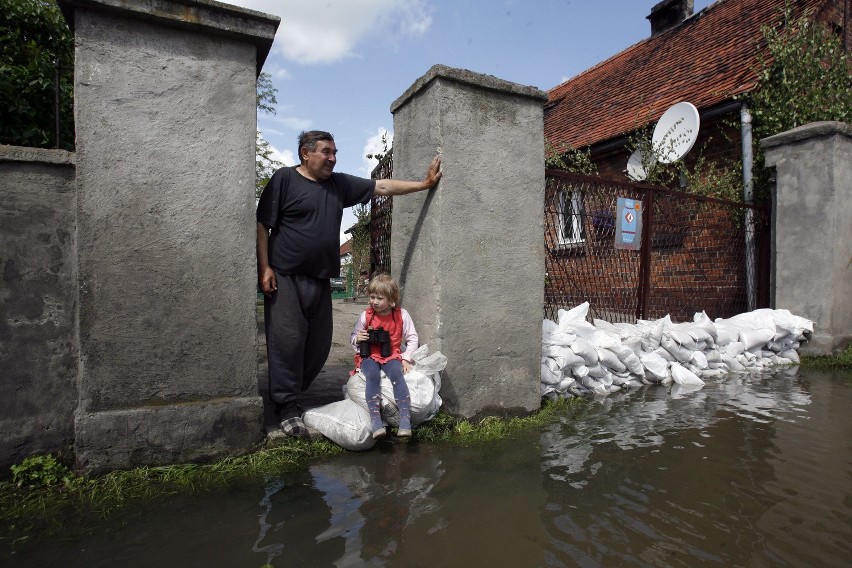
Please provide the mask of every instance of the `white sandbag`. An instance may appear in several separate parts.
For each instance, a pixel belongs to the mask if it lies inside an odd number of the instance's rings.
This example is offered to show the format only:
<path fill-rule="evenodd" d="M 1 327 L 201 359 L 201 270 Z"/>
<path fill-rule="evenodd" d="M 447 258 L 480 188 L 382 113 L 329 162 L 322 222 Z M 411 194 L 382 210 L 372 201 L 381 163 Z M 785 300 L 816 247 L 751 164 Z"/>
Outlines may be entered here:
<path fill-rule="evenodd" d="M 715 345 L 715 339 L 705 330 L 699 327 L 696 327 L 685 330 L 694 340 L 699 350 L 702 350 L 708 347 Z"/>
<path fill-rule="evenodd" d="M 691 358 L 692 350 L 682 346 L 673 339 L 670 332 L 666 331 L 661 339 L 660 346 L 671 354 L 675 360 L 684 362 L 689 360 Z"/>
<path fill-rule="evenodd" d="M 739 327 L 717 319 L 715 324 L 717 331 L 716 345 L 720 346 L 725 346 L 732 342 L 737 342 L 739 337 Z"/>
<path fill-rule="evenodd" d="M 596 351 L 598 355 L 600 365 L 607 368 L 612 371 L 617 372 L 621 372 L 626 370 L 626 366 L 621 361 L 615 353 L 608 349 L 604 348 L 597 348 Z"/>
<path fill-rule="evenodd" d="M 599 363 L 599 364 L 589 367 L 588 376 L 599 379 L 607 375 L 609 372 L 606 367 Z"/>
<path fill-rule="evenodd" d="M 701 370 L 707 369 L 709 365 L 707 358 L 701 350 L 693 352 L 689 362 L 696 367 Z"/>
<path fill-rule="evenodd" d="M 672 362 L 676 360 L 674 356 L 667 350 L 661 346 L 650 352 L 659 356 L 668 362 Z"/>
<path fill-rule="evenodd" d="M 619 359 L 625 366 L 629 372 L 640 376 L 644 374 L 644 368 L 637 353 L 632 349 L 626 345 L 623 345 L 613 350 Z"/>
<path fill-rule="evenodd" d="M 575 334 L 579 337 L 588 339 L 592 337 L 596 330 L 594 326 L 586 321 L 589 307 L 589 303 L 585 302 L 568 311 L 560 309 L 557 313 L 559 330 L 563 333 Z"/>
<path fill-rule="evenodd" d="M 629 381 L 629 374 L 618 374 L 610 373 L 609 377 L 611 378 L 611 384 L 621 386 Z"/>
<path fill-rule="evenodd" d="M 635 335 L 630 335 L 624 338 L 622 342 L 623 346 L 624 346 L 630 349 L 636 357 L 640 357 L 643 352 L 642 347 L 642 337 L 638 335 L 634 334 Z M 623 358 L 621 361 L 627 363 Z"/>
<path fill-rule="evenodd" d="M 722 353 L 734 357 L 739 355 L 745 352 L 746 348 L 744 343 L 737 341 L 729 343 L 723 349 Z"/>
<path fill-rule="evenodd" d="M 798 353 L 795 349 L 790 349 L 779 353 L 779 357 L 787 359 L 796 364 L 800 363 L 800 357 Z"/>
<path fill-rule="evenodd" d="M 737 359 L 738 356 L 725 353 L 722 354 L 722 359 L 726 366 L 729 372 L 743 372 L 746 370 L 744 365 Z"/>
<path fill-rule="evenodd" d="M 581 377 L 577 382 L 587 389 L 593 390 L 603 385 L 598 380 L 594 378 L 589 376 Z"/>
<path fill-rule="evenodd" d="M 718 349 L 713 349 L 704 352 L 705 357 L 709 365 L 715 362 L 721 362 L 721 355 Z"/>
<path fill-rule="evenodd" d="M 433 379 L 421 372 L 413 370 L 404 376 L 410 394 L 411 422 L 413 427 L 433 418 L 439 409 L 442 402 Z M 395 401 L 392 384 L 382 371 L 380 386 L 381 398 L 381 415 L 383 420 L 394 427 L 399 425 L 399 411 Z M 352 400 L 366 411 L 366 380 L 362 373 L 358 372 L 350 377 L 346 384 L 345 394 L 348 399 Z"/>
<path fill-rule="evenodd" d="M 590 343 L 597 348 L 608 349 L 613 349 L 621 345 L 621 337 L 615 333 L 602 331 L 598 331 L 591 337 Z"/>
<path fill-rule="evenodd" d="M 567 346 L 576 339 L 576 335 L 563 333 L 555 322 L 545 319 L 542 326 L 542 345 L 554 345 Z"/>
<path fill-rule="evenodd" d="M 413 370 L 426 374 L 436 373 L 445 370 L 447 363 L 447 358 L 439 351 L 426 355 L 424 354 L 428 349 L 428 345 L 422 345 L 416 350 L 412 356 L 414 363 Z"/>
<path fill-rule="evenodd" d="M 589 375 L 589 367 L 582 365 L 578 365 L 571 368 L 570 374 L 576 379 L 580 379 Z"/>
<path fill-rule="evenodd" d="M 718 331 L 715 323 L 707 315 L 705 311 L 693 314 L 693 323 L 698 327 L 705 331 L 712 339 L 714 343 L 718 341 Z"/>
<path fill-rule="evenodd" d="M 566 349 L 567 348 L 557 345 L 542 345 L 542 356 L 543 358 L 547 357 L 554 358 L 561 356 Z"/>
<path fill-rule="evenodd" d="M 774 336 L 774 329 L 768 329 L 764 328 L 754 329 L 741 328 L 739 334 L 739 341 L 745 345 L 746 350 L 750 350 L 760 348 L 768 343 Z"/>
<path fill-rule="evenodd" d="M 789 336 L 785 338 L 780 340 L 772 340 L 766 344 L 766 349 L 767 349 L 776 353 L 780 353 L 786 351 L 791 348 L 792 340 Z"/>
<path fill-rule="evenodd" d="M 646 322 L 641 324 L 637 324 L 637 330 L 641 336 L 641 347 L 643 352 L 651 352 L 660 346 L 660 343 L 665 324 L 665 320 L 658 320 L 653 322 Z"/>
<path fill-rule="evenodd" d="M 593 319 L 592 322 L 594 326 L 598 332 L 605 332 L 613 334 L 617 336 L 621 337 L 621 331 L 616 325 L 605 320 Z"/>
<path fill-rule="evenodd" d="M 585 364 L 584 359 L 576 354 L 568 346 L 564 351 L 562 355 L 562 360 L 561 360 L 563 368 L 570 368 L 579 365 Z"/>
<path fill-rule="evenodd" d="M 645 374 L 646 378 L 660 380 L 668 376 L 668 363 L 658 352 L 652 352 L 644 355 L 640 358 L 643 366 L 646 372 Z"/>
<path fill-rule="evenodd" d="M 557 313 L 559 323 L 576 320 L 585 321 L 587 316 L 590 305 L 589 302 L 584 302 L 568 310 L 559 309 Z"/>
<path fill-rule="evenodd" d="M 548 367 L 549 370 L 554 373 L 561 374 L 561 370 L 563 366 L 554 359 L 550 357 L 544 357 L 540 360 L 542 365 Z"/>
<path fill-rule="evenodd" d="M 368 450 L 374 446 L 375 441 L 372 437 L 369 413 L 363 408 L 352 400 L 346 399 L 308 410 L 302 416 L 306 426 L 321 433 L 321 434 L 335 443 L 349 450 L 356 451 Z"/>
<path fill-rule="evenodd" d="M 683 385 L 704 385 L 705 383 L 696 375 L 684 367 L 677 363 L 672 363 L 670 368 L 672 379 L 676 384 Z"/>
<path fill-rule="evenodd" d="M 557 385 L 556 389 L 558 392 L 563 393 L 567 391 L 571 385 L 575 384 L 575 379 L 572 377 L 566 377 Z"/>
<path fill-rule="evenodd" d="M 592 344 L 579 336 L 571 345 L 570 347 L 573 352 L 584 360 L 586 366 L 593 366 L 597 364 L 599 360 L 597 352 Z"/>
<path fill-rule="evenodd" d="M 664 332 L 664 337 L 668 336 L 676 342 L 680 346 L 691 351 L 694 351 L 698 349 L 694 338 L 689 332 L 683 329 L 669 329 Z"/>
<path fill-rule="evenodd" d="M 766 309 L 758 309 L 750 312 L 746 312 L 732 316 L 726 320 L 728 322 L 739 327 L 741 331 L 744 329 L 757 330 L 766 330 L 771 331 L 774 337 L 776 326 L 775 319 L 772 313 L 774 310 Z"/>
<path fill-rule="evenodd" d="M 557 369 L 551 369 L 549 365 L 543 363 L 541 366 L 541 383 L 549 385 L 557 385 L 562 379 L 562 373 Z M 552 361 L 552 359 L 547 359 L 548 361 Z"/>
<path fill-rule="evenodd" d="M 805 318 L 795 315 L 785 309 L 778 309 L 773 311 L 773 318 L 775 322 L 777 332 L 782 335 L 785 332 L 797 340 L 804 338 L 812 334 L 814 326 L 814 322 Z"/>

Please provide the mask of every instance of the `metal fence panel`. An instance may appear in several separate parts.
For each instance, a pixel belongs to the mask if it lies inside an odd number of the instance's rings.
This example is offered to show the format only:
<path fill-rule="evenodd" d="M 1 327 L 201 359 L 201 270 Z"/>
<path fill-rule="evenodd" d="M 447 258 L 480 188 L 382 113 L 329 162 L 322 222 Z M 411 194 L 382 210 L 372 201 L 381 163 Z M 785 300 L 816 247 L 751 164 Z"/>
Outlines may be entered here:
<path fill-rule="evenodd" d="M 612 322 L 632 322 L 636 319 L 657 319 L 668 314 L 676 321 L 690 320 L 696 312 L 705 311 L 712 318 L 725 317 L 768 305 L 768 215 L 765 211 L 745 204 L 704 197 L 643 184 L 630 184 L 548 170 L 546 180 L 545 226 L 546 266 L 544 316 L 554 320 L 560 308 L 570 308 L 588 300 L 590 304 L 590 316 Z M 641 251 L 615 249 L 616 207 L 618 197 L 642 200 L 643 206 L 643 230 Z"/>

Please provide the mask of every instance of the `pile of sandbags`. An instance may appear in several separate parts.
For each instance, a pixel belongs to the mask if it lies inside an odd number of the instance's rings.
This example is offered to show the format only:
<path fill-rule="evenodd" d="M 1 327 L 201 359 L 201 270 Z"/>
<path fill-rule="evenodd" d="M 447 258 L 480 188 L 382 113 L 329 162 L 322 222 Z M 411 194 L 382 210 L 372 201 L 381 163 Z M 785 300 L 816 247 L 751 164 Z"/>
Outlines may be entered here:
<path fill-rule="evenodd" d="M 725 319 L 712 320 L 703 312 L 695 314 L 692 322 L 673 323 L 669 316 L 655 321 L 638 320 L 636 324 L 606 322 L 601 320 L 587 321 L 589 304 L 585 303 L 570 310 L 558 310 L 558 321 L 544 320 L 542 331 L 541 392 L 543 397 L 557 397 L 603 395 L 648 384 L 701 386 L 707 378 L 720 377 L 732 372 L 755 372 L 771 366 L 799 363 L 797 348 L 813 332 L 813 322 L 792 314 L 787 310 L 760 309 Z"/>
<path fill-rule="evenodd" d="M 375 445 L 371 430 L 370 417 L 367 409 L 365 392 L 366 380 L 360 371 L 351 376 L 343 388 L 344 400 L 306 411 L 303 417 L 306 426 L 345 448 L 354 451 L 368 450 Z M 440 395 L 441 380 L 440 373 L 446 366 L 447 358 L 439 352 L 429 354 L 427 345 L 423 345 L 413 353 L 414 367 L 404 378 L 409 389 L 411 404 L 411 423 L 413 427 L 431 419 L 436 415 L 442 403 Z M 393 394 L 392 385 L 386 375 L 381 372 L 382 421 L 395 427 L 399 426 L 399 411 Z"/>

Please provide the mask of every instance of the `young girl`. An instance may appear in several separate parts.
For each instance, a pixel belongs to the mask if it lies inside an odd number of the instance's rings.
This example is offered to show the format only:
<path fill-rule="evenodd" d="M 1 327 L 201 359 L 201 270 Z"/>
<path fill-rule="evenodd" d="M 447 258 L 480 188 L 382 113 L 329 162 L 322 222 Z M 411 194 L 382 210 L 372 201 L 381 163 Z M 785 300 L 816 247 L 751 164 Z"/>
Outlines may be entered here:
<path fill-rule="evenodd" d="M 409 312 L 397 306 L 400 295 L 399 287 L 389 275 L 381 274 L 374 277 L 368 285 L 369 308 L 361 313 L 351 336 L 351 344 L 356 350 L 355 367 L 361 370 L 366 379 L 366 400 L 371 419 L 372 438 L 379 439 L 387 434 L 381 418 L 380 372 L 383 370 L 391 382 L 396 403 L 399 409 L 400 421 L 397 436 L 411 437 L 410 406 L 410 395 L 404 376 L 412 366 L 412 355 L 418 346 L 418 336 Z"/>

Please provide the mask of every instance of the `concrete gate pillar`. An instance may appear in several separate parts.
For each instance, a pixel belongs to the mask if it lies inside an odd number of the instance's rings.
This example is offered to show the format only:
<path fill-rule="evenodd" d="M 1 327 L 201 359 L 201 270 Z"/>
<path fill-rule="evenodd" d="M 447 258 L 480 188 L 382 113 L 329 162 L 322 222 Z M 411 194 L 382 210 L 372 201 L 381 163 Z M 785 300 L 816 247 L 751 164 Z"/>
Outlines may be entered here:
<path fill-rule="evenodd" d="M 776 167 L 776 188 L 773 207 L 773 305 L 815 322 L 813 337 L 802 349 L 803 353 L 825 354 L 842 349 L 852 341 L 852 125 L 840 122 L 816 122 L 762 140 L 767 165 Z"/>
<path fill-rule="evenodd" d="M 443 177 L 437 189 L 394 199 L 391 256 L 394 275 L 403 287 L 403 304 L 411 313 L 423 343 L 449 357 L 441 392 L 447 412 L 464 417 L 528 413 L 540 407 L 540 367 L 544 277 L 543 214 L 544 184 L 543 106 L 547 94 L 535 88 L 522 86 L 485 75 L 437 65 L 415 82 L 390 108 L 394 115 L 394 178 L 421 179 L 438 148 L 443 152 Z"/>
<path fill-rule="evenodd" d="M 279 19 L 212 1 L 159 0 L 132 3 L 125 0 L 58 0 L 75 33 L 75 94 L 78 209 L 80 396 L 75 422 L 75 450 L 79 467 L 95 470 L 202 460 L 244 451 L 261 438 L 262 404 L 257 392 L 256 369 L 254 222 L 254 152 L 256 123 L 255 78 L 272 44 Z"/>

